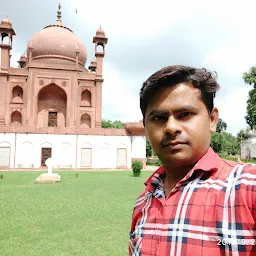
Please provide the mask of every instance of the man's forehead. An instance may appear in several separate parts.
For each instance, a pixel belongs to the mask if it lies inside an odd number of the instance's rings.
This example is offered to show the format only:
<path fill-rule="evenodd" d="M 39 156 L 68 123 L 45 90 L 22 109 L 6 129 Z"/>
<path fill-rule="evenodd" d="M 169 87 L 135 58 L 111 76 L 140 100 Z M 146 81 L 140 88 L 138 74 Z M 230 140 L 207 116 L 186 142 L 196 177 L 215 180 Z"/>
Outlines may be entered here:
<path fill-rule="evenodd" d="M 158 91 L 149 99 L 148 103 L 148 107 L 149 109 L 156 108 L 160 108 L 166 104 L 170 105 L 174 105 L 176 107 L 181 107 L 184 105 L 196 105 L 201 102 L 202 102 L 202 99 L 200 89 L 193 87 L 189 86 L 185 87 L 183 85 L 179 85 L 174 88 L 166 87 L 168 88 L 162 88 Z"/>

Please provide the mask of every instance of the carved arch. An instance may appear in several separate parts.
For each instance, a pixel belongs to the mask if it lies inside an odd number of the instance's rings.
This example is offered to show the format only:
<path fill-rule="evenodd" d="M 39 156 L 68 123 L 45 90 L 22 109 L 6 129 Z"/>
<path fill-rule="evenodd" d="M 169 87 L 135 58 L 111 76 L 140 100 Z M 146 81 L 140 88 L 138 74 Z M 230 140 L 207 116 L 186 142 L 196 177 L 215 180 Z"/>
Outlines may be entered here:
<path fill-rule="evenodd" d="M 80 126 L 84 128 L 91 128 L 91 118 L 89 114 L 86 113 L 81 116 Z"/>
<path fill-rule="evenodd" d="M 22 116 L 21 112 L 20 112 L 16 110 L 15 112 L 14 110 L 11 114 L 11 125 L 22 125 Z"/>
<path fill-rule="evenodd" d="M 86 89 L 82 91 L 81 96 L 81 105 L 84 106 L 89 106 L 93 105 L 91 103 L 91 92 L 87 89 Z"/>

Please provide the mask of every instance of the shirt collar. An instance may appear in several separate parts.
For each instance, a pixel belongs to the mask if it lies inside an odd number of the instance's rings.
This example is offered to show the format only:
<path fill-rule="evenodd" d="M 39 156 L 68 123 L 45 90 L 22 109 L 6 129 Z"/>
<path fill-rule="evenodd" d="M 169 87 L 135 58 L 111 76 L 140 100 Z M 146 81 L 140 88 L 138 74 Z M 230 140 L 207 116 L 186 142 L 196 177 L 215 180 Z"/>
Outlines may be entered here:
<path fill-rule="evenodd" d="M 212 171 L 216 171 L 219 169 L 220 163 L 220 157 L 209 147 L 207 151 L 204 155 L 195 165 L 190 171 L 191 175 L 195 170 Z M 162 179 L 163 178 L 165 173 L 164 170 L 163 166 L 161 166 L 148 178 L 144 184 L 145 184 L 148 191 L 152 190 L 155 186 L 156 185 L 160 184 Z"/>

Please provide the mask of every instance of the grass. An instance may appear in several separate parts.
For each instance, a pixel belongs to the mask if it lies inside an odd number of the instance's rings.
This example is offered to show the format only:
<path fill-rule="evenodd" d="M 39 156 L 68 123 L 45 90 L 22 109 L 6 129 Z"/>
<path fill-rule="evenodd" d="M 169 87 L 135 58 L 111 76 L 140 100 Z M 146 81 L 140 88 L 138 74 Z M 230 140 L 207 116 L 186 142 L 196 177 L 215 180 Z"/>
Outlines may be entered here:
<path fill-rule="evenodd" d="M 61 256 L 74 255 L 93 256 L 100 255 L 118 256 L 127 255 L 131 215 L 136 198 L 144 187 L 143 183 L 152 172 L 143 172 L 141 177 L 133 177 L 131 172 L 124 171 L 106 172 L 80 172 L 68 171 L 58 172 L 61 176 L 61 182 L 56 184 L 34 184 L 35 180 L 41 172 L 12 172 L 0 172 L 3 177 L 0 181 L 0 251 L 2 256 L 45 256 Z"/>

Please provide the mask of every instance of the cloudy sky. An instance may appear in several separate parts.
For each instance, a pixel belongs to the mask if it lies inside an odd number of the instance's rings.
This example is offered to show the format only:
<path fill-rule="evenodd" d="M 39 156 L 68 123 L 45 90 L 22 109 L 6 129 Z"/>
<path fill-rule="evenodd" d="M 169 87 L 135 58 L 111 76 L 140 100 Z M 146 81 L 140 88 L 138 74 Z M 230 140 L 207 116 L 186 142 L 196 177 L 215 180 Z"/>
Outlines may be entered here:
<path fill-rule="evenodd" d="M 127 1 L 107 0 L 88 1 L 82 0 L 62 0 L 62 22 L 74 31 L 86 45 L 88 53 L 87 68 L 94 55 L 94 47 L 92 39 L 101 24 L 109 40 L 106 49 L 103 71 L 105 80 L 103 86 L 103 118 L 112 120 L 137 121 L 142 118 L 139 107 L 139 91 L 143 81 L 155 71 L 167 65 L 176 64 L 189 65 L 208 68 L 217 72 L 221 89 L 217 94 L 215 105 L 219 108 L 220 116 L 228 125 L 228 132 L 235 134 L 241 129 L 247 127 L 244 118 L 246 111 L 246 102 L 250 86 L 244 83 L 242 77 L 243 72 L 248 71 L 252 65 L 256 65 L 256 44 L 255 21 L 256 0 L 214 0 L 182 0 L 178 1 L 168 0 L 149 1 L 143 0 L 131 0 Z M 0 0 L 0 17 L 3 18 L 7 14 L 12 21 L 16 34 L 14 41 L 12 55 L 12 65 L 15 66 L 21 54 L 25 51 L 30 37 L 47 25 L 55 22 L 58 0 L 46 0 L 42 1 L 34 0 Z"/>

